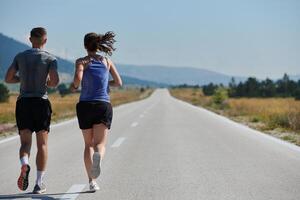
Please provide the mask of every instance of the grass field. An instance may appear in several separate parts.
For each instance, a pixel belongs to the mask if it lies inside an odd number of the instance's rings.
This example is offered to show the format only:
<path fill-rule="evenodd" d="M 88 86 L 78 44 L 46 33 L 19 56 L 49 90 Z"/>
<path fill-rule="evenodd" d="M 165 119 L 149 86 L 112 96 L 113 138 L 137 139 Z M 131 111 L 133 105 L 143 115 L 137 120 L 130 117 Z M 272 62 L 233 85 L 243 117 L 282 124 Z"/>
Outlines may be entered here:
<path fill-rule="evenodd" d="M 76 115 L 75 106 L 79 98 L 79 93 L 67 95 L 62 97 L 58 94 L 54 94 L 48 95 L 52 105 L 53 114 L 52 115 L 52 121 L 57 122 L 65 119 L 74 117 Z M 123 104 L 129 102 L 140 100 L 147 97 L 152 93 L 153 89 L 147 89 L 143 91 L 139 91 L 141 90 L 137 88 L 135 89 L 128 89 L 112 90 L 111 95 L 111 101 L 113 106 Z M 10 126 L 15 125 L 15 103 L 17 98 L 17 94 L 12 94 L 8 102 L 6 103 L 0 103 L 0 125 L 5 126 L 4 124 L 10 124 Z M 0 131 L 1 134 L 1 128 Z"/>
<path fill-rule="evenodd" d="M 297 101 L 292 98 L 230 98 L 225 102 L 225 106 L 221 108 L 213 104 L 211 97 L 204 96 L 201 89 L 186 88 L 182 89 L 171 89 L 170 91 L 172 96 L 188 102 L 194 105 L 205 107 L 213 111 L 231 118 L 236 121 L 246 124 L 251 127 L 285 140 L 292 142 L 300 146 L 300 101 Z"/>

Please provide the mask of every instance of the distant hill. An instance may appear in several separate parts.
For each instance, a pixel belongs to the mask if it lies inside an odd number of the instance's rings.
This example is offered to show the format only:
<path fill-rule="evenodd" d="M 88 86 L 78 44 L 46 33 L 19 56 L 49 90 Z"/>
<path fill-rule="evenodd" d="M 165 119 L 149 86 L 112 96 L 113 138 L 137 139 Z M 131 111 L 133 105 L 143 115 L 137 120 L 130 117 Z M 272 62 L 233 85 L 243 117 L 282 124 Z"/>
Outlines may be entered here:
<path fill-rule="evenodd" d="M 1 33 L 0 34 L 0 78 L 1 80 L 5 76 L 5 72 L 12 62 L 12 61 L 16 54 L 30 48 L 29 46 L 13 39 L 6 36 Z M 63 79 L 68 79 L 70 74 L 73 73 L 74 68 L 74 64 L 71 62 L 67 60 L 57 57 L 58 60 L 59 70 L 62 74 Z"/>
<path fill-rule="evenodd" d="M 0 33 L 0 80 L 2 79 L 3 80 L 7 69 L 10 65 L 12 61 L 16 54 L 30 48 L 31 47 L 27 45 L 6 36 Z M 60 77 L 63 82 L 69 82 L 72 80 L 72 76 L 74 69 L 74 63 L 65 59 L 60 58 L 56 56 L 58 60 L 59 71 L 60 73 Z M 158 83 L 150 81 L 146 81 L 136 78 L 124 76 L 122 76 L 122 77 L 124 84 L 129 85 L 151 86 L 152 87 L 162 87 L 166 86 L 166 84 Z M 13 88 L 15 87 L 10 87 Z"/>
<path fill-rule="evenodd" d="M 155 66 L 145 66 L 129 65 L 119 64 L 118 69 L 121 74 L 128 76 L 133 77 L 144 80 L 163 83 L 171 85 L 185 84 L 196 85 L 202 85 L 207 84 L 211 82 L 218 84 L 222 83 L 224 84 L 228 84 L 232 77 L 232 76 L 221 74 L 223 73 L 214 72 L 209 70 L 189 67 L 177 67 Z M 243 81 L 247 79 L 243 77 L 235 77 L 236 82 Z"/>
<path fill-rule="evenodd" d="M 204 69 L 195 68 L 189 67 L 178 67 L 156 66 L 144 66 L 121 64 L 117 64 L 117 67 L 123 79 L 124 84 L 149 86 L 158 87 L 162 87 L 172 85 L 184 84 L 197 85 L 203 85 L 212 82 L 216 84 L 228 84 L 232 76 Z M 10 65 L 13 59 L 16 54 L 31 47 L 22 43 L 6 36 L 0 33 L 0 80 L 3 79 L 8 66 Z M 65 59 L 60 58 L 56 56 L 58 59 L 58 63 L 59 67 L 60 77 L 63 82 L 71 82 L 72 76 L 74 69 L 74 63 Z M 235 77 L 236 82 L 244 81 L 247 79 L 244 77 Z M 300 75 L 295 76 L 291 76 L 291 79 L 299 80 Z"/>

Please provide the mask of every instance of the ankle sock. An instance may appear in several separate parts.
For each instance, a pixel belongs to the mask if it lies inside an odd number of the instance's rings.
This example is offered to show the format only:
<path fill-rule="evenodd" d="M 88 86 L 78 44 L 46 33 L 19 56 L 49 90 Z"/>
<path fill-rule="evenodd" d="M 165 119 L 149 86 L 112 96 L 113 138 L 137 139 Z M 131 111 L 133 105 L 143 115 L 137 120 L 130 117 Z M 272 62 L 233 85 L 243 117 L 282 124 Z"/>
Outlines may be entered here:
<path fill-rule="evenodd" d="M 36 184 L 40 186 L 41 186 L 42 183 L 44 179 L 45 171 L 41 171 L 37 170 L 37 175 Z"/>
<path fill-rule="evenodd" d="M 24 156 L 20 158 L 20 162 L 22 166 L 24 165 L 28 165 L 29 164 L 29 160 L 27 155 L 25 156 Z"/>

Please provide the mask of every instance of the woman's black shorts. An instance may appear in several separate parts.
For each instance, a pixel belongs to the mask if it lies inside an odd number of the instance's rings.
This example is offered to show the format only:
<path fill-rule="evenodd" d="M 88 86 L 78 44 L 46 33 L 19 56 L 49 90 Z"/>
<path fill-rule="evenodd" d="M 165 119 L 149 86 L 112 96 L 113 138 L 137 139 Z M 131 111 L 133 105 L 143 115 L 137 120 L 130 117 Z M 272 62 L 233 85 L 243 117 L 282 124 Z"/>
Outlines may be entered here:
<path fill-rule="evenodd" d="M 25 97 L 17 100 L 16 104 L 16 108 L 15 112 L 17 125 L 19 131 L 21 130 L 28 129 L 32 131 L 30 132 L 36 132 L 36 133 L 42 130 L 48 131 L 48 133 L 50 129 L 51 115 L 52 111 L 50 102 L 48 99 L 44 99 L 39 97 Z"/>
<path fill-rule="evenodd" d="M 80 101 L 76 106 L 77 116 L 79 124 L 80 129 L 88 129 L 92 128 L 94 124 L 98 124 L 102 123 L 109 129 L 110 129 L 112 121 L 113 113 L 112 107 L 110 103 L 102 101 Z"/>

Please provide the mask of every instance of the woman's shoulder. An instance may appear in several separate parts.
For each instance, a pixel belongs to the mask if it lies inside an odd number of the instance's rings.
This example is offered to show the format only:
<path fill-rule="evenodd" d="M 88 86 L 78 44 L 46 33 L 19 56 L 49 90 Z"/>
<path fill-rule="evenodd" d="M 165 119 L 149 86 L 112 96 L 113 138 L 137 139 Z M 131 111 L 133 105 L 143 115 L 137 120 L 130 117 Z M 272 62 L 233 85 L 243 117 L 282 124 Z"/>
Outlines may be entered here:
<path fill-rule="evenodd" d="M 87 56 L 83 57 L 81 57 L 76 60 L 76 65 L 77 65 L 81 64 L 85 66 L 86 65 L 89 63 L 90 63 L 91 59 Z"/>

